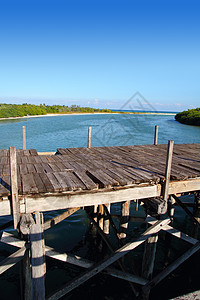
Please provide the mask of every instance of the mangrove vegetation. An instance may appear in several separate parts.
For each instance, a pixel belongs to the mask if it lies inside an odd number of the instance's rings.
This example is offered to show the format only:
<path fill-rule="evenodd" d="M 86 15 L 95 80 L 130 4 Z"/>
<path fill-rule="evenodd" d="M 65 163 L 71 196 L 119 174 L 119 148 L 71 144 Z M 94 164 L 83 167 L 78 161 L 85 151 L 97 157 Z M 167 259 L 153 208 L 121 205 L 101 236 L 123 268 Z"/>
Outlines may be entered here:
<path fill-rule="evenodd" d="M 108 109 L 98 109 L 87 107 L 81 107 L 77 105 L 65 106 L 64 104 L 63 106 L 59 105 L 52 105 L 52 106 L 44 104 L 37 105 L 24 103 L 25 104 L 0 104 L 0 118 L 19 117 L 38 115 L 55 114 L 85 113 L 96 113 L 94 112 L 105 113 L 103 112 L 109 113 L 112 111 Z"/>
<path fill-rule="evenodd" d="M 200 126 L 200 108 L 195 108 L 197 109 L 190 109 L 186 111 L 181 112 L 177 114 L 176 114 L 175 118 L 178 122 L 189 125 L 195 125 Z"/>

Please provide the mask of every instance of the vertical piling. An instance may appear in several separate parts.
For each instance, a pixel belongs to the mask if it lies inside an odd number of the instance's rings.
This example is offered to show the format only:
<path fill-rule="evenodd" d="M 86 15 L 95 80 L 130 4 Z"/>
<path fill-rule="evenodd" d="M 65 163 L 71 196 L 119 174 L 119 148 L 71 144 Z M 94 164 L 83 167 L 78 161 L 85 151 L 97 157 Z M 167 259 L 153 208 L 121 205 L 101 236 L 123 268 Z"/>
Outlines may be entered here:
<path fill-rule="evenodd" d="M 172 222 L 173 222 L 175 209 L 174 207 L 174 203 L 176 202 L 172 196 L 170 196 L 169 199 L 168 214 Z"/>
<path fill-rule="evenodd" d="M 26 150 L 26 126 L 23 126 L 23 150 Z"/>
<path fill-rule="evenodd" d="M 45 300 L 45 280 L 44 282 L 45 277 L 44 277 L 46 272 L 45 257 L 44 241 L 43 234 L 43 217 L 42 213 L 36 212 L 35 215 L 35 224 L 32 225 L 30 231 L 30 242 L 31 254 L 32 276 L 32 299 L 37 300 Z"/>
<path fill-rule="evenodd" d="M 165 200 L 167 205 L 168 193 L 169 185 L 171 173 L 172 160 L 173 152 L 174 141 L 170 140 L 169 139 L 168 144 L 167 157 L 166 162 L 165 177 L 165 181 L 163 193 L 163 196 L 164 202 Z"/>
<path fill-rule="evenodd" d="M 92 128 L 93 127 L 89 126 L 88 131 L 88 148 L 91 148 L 91 134 Z"/>
<path fill-rule="evenodd" d="M 200 191 L 198 191 L 194 193 L 194 207 L 193 211 L 194 217 L 200 224 Z M 198 224 L 194 224 L 194 229 L 193 234 L 194 238 L 198 239 L 199 226 Z"/>
<path fill-rule="evenodd" d="M 120 232 L 120 238 L 123 242 L 125 240 L 127 233 L 128 223 L 129 219 L 129 215 L 130 205 L 131 201 L 125 201 L 121 203 L 121 216 L 119 232 Z"/>
<path fill-rule="evenodd" d="M 110 225 L 109 217 L 106 213 L 104 219 L 104 232 L 105 234 L 109 234 L 109 223 Z M 106 204 L 107 209 L 110 214 L 110 204 Z"/>
<path fill-rule="evenodd" d="M 11 183 L 11 187 L 12 205 L 12 210 L 14 226 L 15 230 L 17 228 L 20 218 L 20 211 L 18 195 L 18 191 L 17 174 L 17 165 L 16 148 L 14 147 L 9 147 L 10 161 L 10 167 Z"/>
<path fill-rule="evenodd" d="M 98 210 L 98 222 L 99 226 L 103 231 L 104 225 L 104 209 L 103 205 L 99 205 Z"/>
<path fill-rule="evenodd" d="M 157 145 L 158 143 L 158 125 L 156 125 L 155 128 L 154 141 L 154 145 Z"/>

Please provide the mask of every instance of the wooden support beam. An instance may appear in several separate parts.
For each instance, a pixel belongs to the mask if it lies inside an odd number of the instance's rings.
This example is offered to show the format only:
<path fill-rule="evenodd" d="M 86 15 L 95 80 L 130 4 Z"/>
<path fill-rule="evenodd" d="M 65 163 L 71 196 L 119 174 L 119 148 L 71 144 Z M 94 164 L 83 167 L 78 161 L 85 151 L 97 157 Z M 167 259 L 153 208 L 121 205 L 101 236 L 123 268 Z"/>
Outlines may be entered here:
<path fill-rule="evenodd" d="M 106 213 L 104 216 L 104 232 L 105 234 L 109 234 L 109 227 L 110 223 L 108 214 Z M 105 205 L 106 207 L 108 212 L 110 213 L 110 206 L 112 205 L 108 204 L 105 204 L 104 206 L 104 211 L 105 209 Z"/>
<path fill-rule="evenodd" d="M 18 195 L 18 190 L 17 171 L 17 163 L 16 152 L 16 148 L 14 147 L 9 147 L 10 161 L 10 166 L 11 184 L 11 188 L 12 206 L 12 211 L 14 226 L 15 229 L 17 229 L 19 223 L 20 217 L 20 209 Z"/>
<path fill-rule="evenodd" d="M 145 285 L 142 289 L 145 294 L 147 292 L 155 286 L 177 268 L 184 262 L 189 258 L 195 253 L 200 250 L 200 242 L 198 242 L 191 248 L 182 255 L 165 269 L 157 275 Z"/>
<path fill-rule="evenodd" d="M 31 269 L 31 262 L 30 253 L 30 249 L 26 249 L 23 260 L 21 262 L 21 273 L 22 289 L 21 294 L 22 292 L 23 298 L 21 299 L 28 300 L 32 299 L 32 286 Z"/>
<path fill-rule="evenodd" d="M 94 225 L 101 236 L 103 240 L 104 240 L 111 252 L 112 253 L 114 253 L 114 249 L 108 238 L 104 232 L 98 224 L 99 223 L 95 222 L 93 218 L 88 214 L 88 216 L 93 224 Z M 123 263 L 122 261 L 118 261 L 118 264 L 122 271 L 125 272 L 125 268 Z M 131 282 L 129 282 L 131 288 L 134 294 L 135 295 L 139 294 L 138 293 Z"/>
<path fill-rule="evenodd" d="M 23 150 L 26 150 L 26 126 L 23 126 Z"/>
<path fill-rule="evenodd" d="M 32 276 L 32 298 L 35 300 L 45 300 L 45 286 L 44 277 L 46 272 L 45 261 L 45 255 L 43 237 L 43 217 L 41 213 L 37 212 L 35 214 L 35 224 L 31 226 L 30 233 L 30 244 L 31 254 Z"/>
<path fill-rule="evenodd" d="M 122 245 L 122 241 L 120 239 L 120 235 L 116 227 L 114 221 L 113 223 L 112 217 L 108 210 L 106 206 L 104 206 L 105 211 L 107 216 L 109 219 L 111 227 L 112 228 L 115 235 L 119 243 L 121 243 L 121 247 Z M 118 216 L 120 220 L 121 217 L 122 216 Z"/>
<path fill-rule="evenodd" d="M 54 226 L 65 219 L 73 214 L 81 208 L 79 207 L 77 208 L 73 208 L 69 209 L 63 213 L 51 219 L 46 221 L 44 224 L 44 230 L 47 230 Z"/>
<path fill-rule="evenodd" d="M 157 145 L 158 143 L 158 125 L 156 125 L 155 128 L 154 141 L 154 145 Z"/>
<path fill-rule="evenodd" d="M 181 202 L 181 200 L 175 195 L 173 195 L 173 197 L 180 207 L 182 207 L 184 211 L 188 214 L 196 225 L 200 226 L 200 224 L 197 219 L 193 216 L 192 212 L 185 206 L 183 202 Z"/>
<path fill-rule="evenodd" d="M 158 235 L 156 234 L 150 237 L 149 237 L 145 243 L 145 248 L 143 257 L 142 272 L 142 277 L 149 279 L 152 277 L 154 265 L 156 251 L 156 247 L 158 239 Z"/>
<path fill-rule="evenodd" d="M 120 237 L 120 238 L 123 242 L 126 238 L 127 231 L 129 218 L 130 205 L 131 201 L 126 201 L 121 203 L 121 217 L 119 229 Z"/>
<path fill-rule="evenodd" d="M 26 251 L 26 247 L 25 246 L 23 247 L 2 261 L 0 263 L 0 274 L 4 273 L 7 270 L 23 259 L 25 251 Z"/>
<path fill-rule="evenodd" d="M 199 224 L 200 222 L 200 191 L 198 191 L 194 193 L 194 204 L 193 213 L 194 217 Z M 194 224 L 193 235 L 196 239 L 198 236 L 199 230 L 199 226 Z"/>
<path fill-rule="evenodd" d="M 169 225 L 165 225 L 167 226 L 163 227 L 163 230 L 171 235 L 172 235 L 177 238 L 179 238 L 183 240 L 188 243 L 192 244 L 193 245 L 197 243 L 198 241 L 199 240 L 195 239 L 184 233 Z M 148 216 L 146 220 L 148 223 L 152 225 L 156 223 L 158 221 L 155 218 L 151 217 Z"/>
<path fill-rule="evenodd" d="M 89 126 L 88 131 L 88 148 L 91 148 L 91 136 L 92 128 L 93 127 Z"/>
<path fill-rule="evenodd" d="M 121 258 L 129 252 L 137 247 L 142 243 L 150 236 L 155 233 L 159 232 L 162 228 L 170 222 L 170 219 L 166 219 L 161 221 L 157 221 L 155 225 L 152 226 L 148 229 L 136 240 L 132 241 L 125 245 L 107 258 L 97 264 L 91 268 L 86 272 L 82 274 L 72 281 L 63 286 L 63 288 L 62 288 L 47 298 L 47 300 L 54 300 L 58 299 L 62 297 L 83 283 L 91 278 L 95 275 L 102 271 L 116 261 Z"/>
<path fill-rule="evenodd" d="M 169 191 L 169 185 L 171 173 L 172 160 L 173 152 L 174 141 L 170 140 L 169 139 L 168 144 L 167 157 L 166 162 L 165 177 L 165 181 L 163 193 L 163 198 L 165 202 L 166 200 L 166 208 L 167 206 L 167 202 Z"/>
<path fill-rule="evenodd" d="M 150 237 L 149 237 L 145 243 L 145 248 L 143 256 L 142 269 L 142 277 L 146 279 L 151 279 L 153 274 L 154 265 L 156 252 L 158 237 L 158 235 L 156 234 Z M 145 293 L 142 293 L 141 298 L 143 300 L 148 300 L 149 298 L 149 291 L 145 291 Z"/>
<path fill-rule="evenodd" d="M 91 261 L 80 257 L 79 256 L 70 254 L 57 252 L 56 250 L 50 247 L 46 246 L 45 247 L 45 255 L 51 258 L 74 265 L 84 268 L 88 269 L 94 265 L 94 262 Z M 148 282 L 147 280 L 141 277 L 125 272 L 120 271 L 114 268 L 109 267 L 104 270 L 103 273 L 128 281 L 132 282 L 137 284 L 144 285 Z M 14 246 L 18 247 L 22 247 L 25 243 L 24 241 L 20 240 L 10 233 L 4 232 L 1 239 L 1 242 Z M 31 299 L 27 298 L 27 300 Z"/>
<path fill-rule="evenodd" d="M 175 205 L 175 201 L 174 198 L 170 195 L 168 203 L 168 214 L 172 222 L 173 222 L 175 210 L 174 203 Z"/>
<path fill-rule="evenodd" d="M 97 217 L 99 226 L 103 231 L 104 223 L 104 206 L 103 205 L 99 205 L 98 208 L 98 217 Z"/>

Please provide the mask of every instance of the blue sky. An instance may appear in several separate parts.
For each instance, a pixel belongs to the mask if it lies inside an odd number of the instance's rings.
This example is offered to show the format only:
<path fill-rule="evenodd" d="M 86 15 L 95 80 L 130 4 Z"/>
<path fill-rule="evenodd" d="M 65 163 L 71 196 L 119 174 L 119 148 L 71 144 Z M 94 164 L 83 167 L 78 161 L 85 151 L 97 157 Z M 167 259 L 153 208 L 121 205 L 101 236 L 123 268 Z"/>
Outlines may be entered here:
<path fill-rule="evenodd" d="M 120 109 L 128 99 L 138 91 L 157 110 L 180 111 L 187 108 L 200 107 L 200 2 L 192 0 L 164 0 L 156 1 L 152 0 L 124 1 L 101 0 L 85 1 L 38 0 L 20 1 L 0 0 L 0 101 L 6 103 L 39 103 L 68 105 L 75 104 L 85 106 Z M 138 109 L 134 103 L 133 108 Z"/>

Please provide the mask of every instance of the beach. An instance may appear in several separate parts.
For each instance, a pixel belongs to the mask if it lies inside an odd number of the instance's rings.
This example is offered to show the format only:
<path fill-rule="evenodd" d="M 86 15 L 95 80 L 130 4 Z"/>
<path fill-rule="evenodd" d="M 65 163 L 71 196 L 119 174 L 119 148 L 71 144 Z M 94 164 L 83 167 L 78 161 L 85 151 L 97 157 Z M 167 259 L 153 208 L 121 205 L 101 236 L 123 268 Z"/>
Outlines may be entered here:
<path fill-rule="evenodd" d="M 12 117 L 4 118 L 0 118 L 0 121 L 6 120 L 21 119 L 33 118 L 40 117 L 50 117 L 61 116 L 78 115 L 104 115 L 121 114 L 134 114 L 158 115 L 176 115 L 176 113 L 167 112 L 161 113 L 163 112 L 116 112 L 108 113 L 104 112 L 100 113 L 101 112 L 85 113 L 75 113 L 71 112 L 73 113 L 60 113 L 40 115 L 31 115 L 19 117 Z"/>

